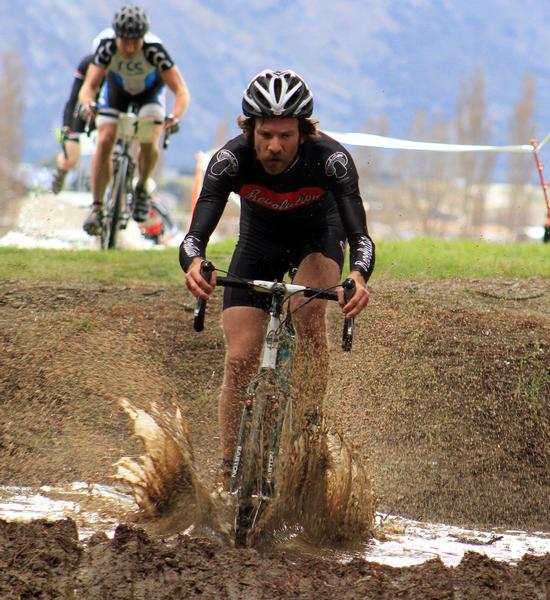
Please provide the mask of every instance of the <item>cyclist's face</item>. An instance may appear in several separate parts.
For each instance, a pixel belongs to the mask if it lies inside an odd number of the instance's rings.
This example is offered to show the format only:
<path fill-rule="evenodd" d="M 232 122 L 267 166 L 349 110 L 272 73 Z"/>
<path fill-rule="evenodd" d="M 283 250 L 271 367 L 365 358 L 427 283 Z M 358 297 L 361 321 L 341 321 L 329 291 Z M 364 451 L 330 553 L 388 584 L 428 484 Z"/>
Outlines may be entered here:
<path fill-rule="evenodd" d="M 276 175 L 281 174 L 290 164 L 296 156 L 301 140 L 297 118 L 266 118 L 264 119 L 256 119 L 254 131 L 254 145 L 257 157 L 267 174 Z"/>
<path fill-rule="evenodd" d="M 118 52 L 122 55 L 124 59 L 132 59 L 141 48 L 143 44 L 143 38 L 135 39 L 128 39 L 117 37 L 116 40 L 116 44 Z"/>

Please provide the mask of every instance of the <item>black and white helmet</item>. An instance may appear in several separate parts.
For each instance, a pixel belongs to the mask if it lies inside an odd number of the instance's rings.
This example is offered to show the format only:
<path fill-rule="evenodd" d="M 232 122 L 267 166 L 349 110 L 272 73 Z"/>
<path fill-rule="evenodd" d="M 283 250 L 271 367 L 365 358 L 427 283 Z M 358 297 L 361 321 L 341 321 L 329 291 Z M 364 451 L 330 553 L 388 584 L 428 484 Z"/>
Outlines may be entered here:
<path fill-rule="evenodd" d="M 310 117 L 313 110 L 313 96 L 304 80 L 292 70 L 276 71 L 266 69 L 254 77 L 243 94 L 242 108 L 244 116 L 251 117 Z"/>
<path fill-rule="evenodd" d="M 140 7 L 132 5 L 125 5 L 114 15 L 112 26 L 117 37 L 128 39 L 138 39 L 143 37 L 149 29 L 149 21 L 146 12 Z"/>

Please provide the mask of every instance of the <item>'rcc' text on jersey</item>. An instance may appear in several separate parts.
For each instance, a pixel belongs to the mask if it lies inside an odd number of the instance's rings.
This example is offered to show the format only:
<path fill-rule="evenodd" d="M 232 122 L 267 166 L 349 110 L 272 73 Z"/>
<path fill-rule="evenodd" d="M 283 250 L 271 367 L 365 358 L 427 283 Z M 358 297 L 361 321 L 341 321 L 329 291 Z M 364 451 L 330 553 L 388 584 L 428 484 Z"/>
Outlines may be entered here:
<path fill-rule="evenodd" d="M 160 77 L 160 72 L 165 71 L 173 67 L 174 63 L 158 37 L 149 33 L 144 36 L 143 47 L 130 59 L 126 59 L 117 51 L 115 37 L 109 37 L 102 39 L 97 47 L 93 61 L 95 65 L 108 69 L 113 74 L 118 85 L 128 93 L 132 95 L 137 95 L 158 85 Z"/>

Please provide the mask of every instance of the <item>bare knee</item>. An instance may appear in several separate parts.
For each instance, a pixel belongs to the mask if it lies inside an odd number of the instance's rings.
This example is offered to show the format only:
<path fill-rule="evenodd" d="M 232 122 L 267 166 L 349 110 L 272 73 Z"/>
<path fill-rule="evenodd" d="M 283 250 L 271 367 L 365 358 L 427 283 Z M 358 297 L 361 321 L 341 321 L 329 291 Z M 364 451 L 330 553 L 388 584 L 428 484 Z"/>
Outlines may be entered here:
<path fill-rule="evenodd" d="M 96 153 L 110 153 L 113 147 L 115 142 L 116 132 L 116 128 L 109 127 L 99 132 L 96 144 Z"/>
<path fill-rule="evenodd" d="M 227 349 L 225 361 L 225 385 L 234 388 L 246 387 L 252 377 L 258 366 L 259 358 L 257 352 L 251 352 L 250 349 Z"/>
<path fill-rule="evenodd" d="M 140 145 L 140 152 L 142 157 L 149 160 L 154 159 L 159 155 L 159 151 L 157 145 L 152 143 L 146 143 Z"/>
<path fill-rule="evenodd" d="M 253 375 L 258 365 L 262 347 L 264 331 L 267 315 L 258 309 L 247 307 L 232 307 L 224 310 L 223 322 L 226 345 L 225 372 L 225 379 L 227 383 L 245 385 Z"/>
<path fill-rule="evenodd" d="M 318 343 L 326 338 L 326 333 L 325 317 L 326 311 L 326 301 L 318 300 L 303 305 L 293 314 L 293 321 L 299 338 L 314 344 Z"/>

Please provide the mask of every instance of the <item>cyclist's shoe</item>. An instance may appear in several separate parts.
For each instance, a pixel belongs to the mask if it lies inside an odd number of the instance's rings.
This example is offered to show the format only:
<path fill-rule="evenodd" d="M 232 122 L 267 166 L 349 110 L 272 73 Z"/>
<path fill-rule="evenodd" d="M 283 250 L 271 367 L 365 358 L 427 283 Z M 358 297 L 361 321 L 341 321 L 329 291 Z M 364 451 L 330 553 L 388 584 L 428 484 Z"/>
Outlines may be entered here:
<path fill-rule="evenodd" d="M 134 193 L 134 204 L 133 217 L 136 222 L 141 223 L 145 222 L 148 216 L 150 204 L 149 201 L 149 196 L 146 189 L 138 185 L 136 185 Z"/>
<path fill-rule="evenodd" d="M 90 213 L 84 222 L 83 227 L 84 231 L 89 235 L 96 236 L 100 234 L 102 225 L 103 211 L 102 207 L 98 205 L 94 205 Z"/>
<path fill-rule="evenodd" d="M 52 192 L 57 195 L 63 188 L 65 178 L 67 174 L 67 171 L 57 167 L 52 180 Z"/>

